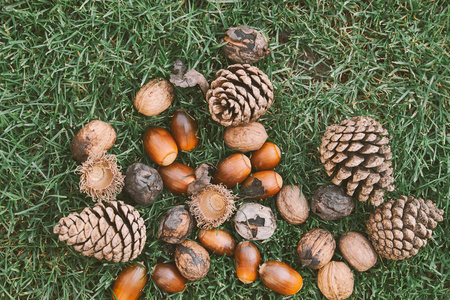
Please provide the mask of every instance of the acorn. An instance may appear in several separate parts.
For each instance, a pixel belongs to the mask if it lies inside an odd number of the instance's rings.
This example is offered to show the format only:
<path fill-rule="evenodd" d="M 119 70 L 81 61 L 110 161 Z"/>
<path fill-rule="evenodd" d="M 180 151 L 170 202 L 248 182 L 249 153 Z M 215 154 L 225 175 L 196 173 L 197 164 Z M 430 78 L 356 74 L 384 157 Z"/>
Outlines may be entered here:
<path fill-rule="evenodd" d="M 88 157 L 94 154 L 101 152 L 105 152 L 109 150 L 113 145 L 116 139 L 117 134 L 114 128 L 109 124 L 105 122 L 98 120 L 94 120 L 89 123 L 79 130 L 72 140 L 70 146 L 70 150 L 73 155 L 75 160 L 81 163 L 85 161 Z"/>
<path fill-rule="evenodd" d="M 92 155 L 85 161 L 81 165 L 76 168 L 75 172 L 81 175 L 79 187 L 81 192 L 85 193 L 95 201 L 108 201 L 115 200 L 117 194 L 121 192 L 124 185 L 124 177 L 121 172 L 121 167 L 117 163 L 116 155 L 108 154 L 101 152 Z"/>
<path fill-rule="evenodd" d="M 257 171 L 269 170 L 276 167 L 280 161 L 281 157 L 281 151 L 279 147 L 275 144 L 271 142 L 265 142 L 262 147 L 258 150 L 253 152 L 250 159 L 253 169 Z"/>
<path fill-rule="evenodd" d="M 174 264 L 168 263 L 158 263 L 153 269 L 152 278 L 156 285 L 160 288 L 168 292 L 173 293 L 177 293 L 183 291 L 185 287 L 187 280 L 183 277 Z"/>
<path fill-rule="evenodd" d="M 236 245 L 236 241 L 227 231 L 220 229 L 201 229 L 198 234 L 199 241 L 205 248 L 219 255 L 233 256 Z"/>
<path fill-rule="evenodd" d="M 181 110 L 177 110 L 174 114 L 171 120 L 170 126 L 170 130 L 178 146 L 179 150 L 185 151 L 189 151 L 193 149 L 198 145 L 199 139 L 197 135 L 197 131 L 198 127 L 197 122 L 188 114 Z"/>
<path fill-rule="evenodd" d="M 330 261 L 334 254 L 334 251 L 336 247 L 336 243 L 334 239 L 330 233 L 325 230 L 317 228 L 306 233 L 301 239 L 298 244 L 297 249 L 297 253 L 299 258 L 302 265 L 314 269 L 320 269 Z"/>
<path fill-rule="evenodd" d="M 135 300 L 139 298 L 147 281 L 147 268 L 141 263 L 133 263 L 126 267 L 119 273 L 117 278 L 114 283 L 112 293 L 112 299 L 117 300 Z"/>
<path fill-rule="evenodd" d="M 194 173 L 194 169 L 188 166 L 178 162 L 174 162 L 167 166 L 160 167 L 158 171 L 162 179 L 165 188 L 171 192 L 175 194 L 187 194 L 188 185 L 196 179 Z"/>
<path fill-rule="evenodd" d="M 161 166 L 165 166 L 169 165 L 176 159 L 178 152 L 177 144 L 171 134 L 166 130 L 162 128 L 158 127 L 149 127 L 145 132 L 143 136 L 143 142 L 145 151 L 148 156 L 157 164 Z"/>
<path fill-rule="evenodd" d="M 162 79 L 154 79 L 143 86 L 138 92 L 134 100 L 134 105 L 137 110 L 141 113 L 147 116 L 151 116 L 159 114 L 168 108 L 172 103 L 174 99 L 174 89 L 172 85 L 168 80 Z"/>
<path fill-rule="evenodd" d="M 242 153 L 235 153 L 222 160 L 217 166 L 217 170 L 212 180 L 212 183 L 218 184 L 220 183 L 224 185 L 228 188 L 234 188 L 238 184 L 242 183 L 249 175 L 251 172 L 251 166 L 250 159 Z"/>
<path fill-rule="evenodd" d="M 258 200 L 267 198 L 276 194 L 279 192 L 283 184 L 283 179 L 279 174 L 274 171 L 270 170 L 261 171 L 254 173 L 247 178 L 242 184 L 242 188 L 250 186 L 254 178 L 261 180 L 262 184 L 266 191 L 266 193 L 261 196 L 253 198 Z"/>
<path fill-rule="evenodd" d="M 197 221 L 197 226 L 205 229 L 209 229 L 217 227 L 224 223 L 224 222 L 230 218 L 235 209 L 235 196 L 232 192 L 221 185 L 216 185 L 210 184 L 198 192 L 190 196 L 191 200 L 186 202 L 190 207 L 190 211 Z"/>
<path fill-rule="evenodd" d="M 178 244 L 175 250 L 175 263 L 182 276 L 191 281 L 200 279 L 204 278 L 207 274 L 209 270 L 210 266 L 210 258 L 208 253 L 206 249 L 197 243 L 190 240 L 186 240 L 180 244 Z"/>
<path fill-rule="evenodd" d="M 247 284 L 254 282 L 258 276 L 258 268 L 261 260 L 261 256 L 259 251 L 257 247 L 253 243 L 249 241 L 241 241 L 236 247 L 234 256 L 235 258 L 235 263 L 236 273 L 239 280 L 244 283 Z"/>
<path fill-rule="evenodd" d="M 165 242 L 172 244 L 177 244 L 183 242 L 190 234 L 194 227 L 194 220 L 184 205 L 178 205 L 168 210 L 162 217 L 160 223 L 157 237 Z"/>
<path fill-rule="evenodd" d="M 292 295 L 298 292 L 302 288 L 303 282 L 302 276 L 295 270 L 291 267 L 285 263 L 280 261 L 266 261 L 259 269 L 259 274 L 264 284 L 270 289 L 280 294 L 285 295 Z"/>

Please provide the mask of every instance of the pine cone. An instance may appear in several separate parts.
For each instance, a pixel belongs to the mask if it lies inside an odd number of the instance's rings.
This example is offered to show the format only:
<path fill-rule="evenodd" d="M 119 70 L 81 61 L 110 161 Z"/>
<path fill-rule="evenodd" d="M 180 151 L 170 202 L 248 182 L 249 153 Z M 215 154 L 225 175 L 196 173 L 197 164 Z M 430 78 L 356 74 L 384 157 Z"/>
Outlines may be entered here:
<path fill-rule="evenodd" d="M 381 124 L 369 117 L 358 116 L 342 121 L 340 125 L 334 124 L 328 127 L 322 138 L 322 143 L 320 148 L 321 160 L 326 170 L 328 176 L 333 176 L 332 182 L 336 185 L 341 186 L 346 186 L 346 193 L 351 196 L 357 191 L 359 200 L 364 202 L 369 199 L 373 205 L 378 206 L 383 202 L 384 190 L 390 191 L 394 190 L 391 163 L 392 153 L 389 145 L 388 132 L 382 128 Z"/>
<path fill-rule="evenodd" d="M 74 213 L 60 219 L 58 224 L 54 227 L 54 233 L 59 234 L 60 241 L 67 241 L 67 245 L 73 245 L 74 249 L 79 252 L 88 257 L 93 256 L 99 260 L 104 259 L 108 261 L 121 262 L 125 262 L 135 259 L 141 252 L 144 246 L 146 239 L 146 229 L 144 222 L 139 213 L 132 206 L 128 205 L 121 201 L 112 201 L 105 203 L 99 203 L 92 207 L 85 208 L 80 214 Z"/>
<path fill-rule="evenodd" d="M 443 221 L 443 209 L 437 209 L 435 204 L 430 200 L 425 201 L 420 198 L 401 196 L 401 199 L 395 201 L 391 200 L 375 210 L 370 216 L 366 224 L 369 231 L 372 244 L 377 252 L 382 256 L 388 259 L 395 260 L 401 260 L 417 254 L 420 247 L 424 247 L 432 234 L 432 230 L 437 226 L 437 222 Z"/>
<path fill-rule="evenodd" d="M 213 119 L 221 124 L 225 126 L 235 126 L 248 123 L 257 120 L 260 116 L 264 115 L 271 105 L 273 100 L 273 86 L 266 74 L 257 68 L 248 64 L 236 64 L 230 66 L 225 70 L 221 70 L 216 73 L 216 79 L 211 83 L 211 87 L 206 94 L 207 101 L 209 102 L 209 109 Z"/>

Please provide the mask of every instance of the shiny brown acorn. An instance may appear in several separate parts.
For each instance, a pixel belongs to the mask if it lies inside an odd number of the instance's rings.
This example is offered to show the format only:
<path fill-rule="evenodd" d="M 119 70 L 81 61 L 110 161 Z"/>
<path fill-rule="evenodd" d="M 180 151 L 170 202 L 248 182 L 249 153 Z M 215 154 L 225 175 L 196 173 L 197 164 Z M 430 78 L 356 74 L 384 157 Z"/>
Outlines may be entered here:
<path fill-rule="evenodd" d="M 175 194 L 186 194 L 189 183 L 190 183 L 196 179 L 194 173 L 194 169 L 188 166 L 178 162 L 173 162 L 171 165 L 165 166 L 160 167 L 158 171 L 163 181 L 164 187 L 171 192 Z"/>
<path fill-rule="evenodd" d="M 160 288 L 168 292 L 175 293 L 183 291 L 185 287 L 187 280 L 183 277 L 174 264 L 170 263 L 158 263 L 153 269 L 152 278 L 156 285 Z"/>
<path fill-rule="evenodd" d="M 209 255 L 207 251 L 204 247 L 193 241 L 189 240 L 185 240 L 185 241 L 177 245 L 174 256 L 176 265 L 182 276 L 191 281 L 203 279 L 207 274 L 209 270 L 210 266 L 210 259 Z"/>
<path fill-rule="evenodd" d="M 274 291 L 280 294 L 285 295 L 292 295 L 298 292 L 302 288 L 303 282 L 302 276 L 295 270 L 291 267 L 285 263 L 280 261 L 266 261 L 259 269 L 259 275 L 264 284 L 269 288 Z"/>
<path fill-rule="evenodd" d="M 112 295 L 112 299 L 117 300 L 135 300 L 139 298 L 145 285 L 147 281 L 147 268 L 140 263 L 134 263 L 124 268 L 119 274 L 117 278 L 114 283 Z"/>
<path fill-rule="evenodd" d="M 262 171 L 256 172 L 249 176 L 242 184 L 242 188 L 252 185 L 251 184 L 255 177 L 262 181 L 262 184 L 267 192 L 263 195 L 253 199 L 264 199 L 274 195 L 278 193 L 282 187 L 283 183 L 283 179 L 279 174 L 274 171 L 270 170 L 265 170 L 267 171 Z"/>
<path fill-rule="evenodd" d="M 236 246 L 235 253 L 235 266 L 238 279 L 242 282 L 248 284 L 254 282 L 258 276 L 258 268 L 261 260 L 261 256 L 259 251 L 257 247 L 253 243 L 249 241 L 242 241 Z"/>
<path fill-rule="evenodd" d="M 253 169 L 257 171 L 268 170 L 272 169 L 277 166 L 280 161 L 281 157 L 281 151 L 279 147 L 275 144 L 271 142 L 265 142 L 262 147 L 258 150 L 252 153 L 251 159 L 250 159 Z"/>
<path fill-rule="evenodd" d="M 198 145 L 199 139 L 197 133 L 198 126 L 196 121 L 188 114 L 181 110 L 177 110 L 174 114 L 171 120 L 170 126 L 170 130 L 178 146 L 179 150 L 185 151 L 189 151 L 193 149 Z"/>
<path fill-rule="evenodd" d="M 218 184 L 220 183 L 224 185 L 228 188 L 234 188 L 238 184 L 242 183 L 249 175 L 251 172 L 251 166 L 250 159 L 242 153 L 235 153 L 222 160 L 217 166 L 217 170 L 212 180 L 213 183 Z"/>
<path fill-rule="evenodd" d="M 143 136 L 143 142 L 145 151 L 150 158 L 157 164 L 161 166 L 165 166 L 169 165 L 176 159 L 178 152 L 177 144 L 176 143 L 170 132 L 160 127 L 149 127 L 145 132 Z"/>
<path fill-rule="evenodd" d="M 220 229 L 201 229 L 198 234 L 199 241 L 205 248 L 219 255 L 223 255 L 232 256 L 234 253 L 236 245 L 236 241 L 227 231 Z"/>

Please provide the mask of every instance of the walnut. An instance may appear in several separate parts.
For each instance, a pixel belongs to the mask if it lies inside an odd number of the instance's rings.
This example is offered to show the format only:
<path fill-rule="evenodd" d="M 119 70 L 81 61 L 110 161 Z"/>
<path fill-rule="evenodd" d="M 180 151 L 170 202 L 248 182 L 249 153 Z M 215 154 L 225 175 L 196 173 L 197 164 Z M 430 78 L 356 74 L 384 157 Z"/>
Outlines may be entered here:
<path fill-rule="evenodd" d="M 224 134 L 224 139 L 225 143 L 229 148 L 237 150 L 243 152 L 254 151 L 260 149 L 268 138 L 266 131 L 263 125 L 257 122 L 252 122 L 247 124 L 238 126 L 227 127 Z"/>
<path fill-rule="evenodd" d="M 306 221 L 309 215 L 308 203 L 306 199 L 298 186 L 288 185 L 284 186 L 278 194 L 276 199 L 277 207 L 282 217 L 289 223 L 294 225 L 298 225 Z"/>
<path fill-rule="evenodd" d="M 353 275 L 349 267 L 343 262 L 331 261 L 318 271 L 318 286 L 320 290 L 327 299 L 332 300 L 339 300 L 348 298 L 353 292 L 354 282 Z"/>
<path fill-rule="evenodd" d="M 157 170 L 151 167 L 141 163 L 134 163 L 127 168 L 125 180 L 125 185 L 124 189 L 136 203 L 142 205 L 146 206 L 150 205 L 154 203 L 161 192 L 163 188 L 163 183 L 162 179 Z"/>
<path fill-rule="evenodd" d="M 139 112 L 147 116 L 151 116 L 158 115 L 169 107 L 172 103 L 174 99 L 174 89 L 172 85 L 169 81 L 160 79 L 155 79 L 143 86 L 138 92 L 134 100 L 134 105 Z"/>
<path fill-rule="evenodd" d="M 305 266 L 309 267 L 313 269 L 319 269 L 329 262 L 333 256 L 336 244 L 334 239 L 330 233 L 322 229 L 317 228 L 310 231 L 305 234 L 299 242 L 297 248 L 297 253 L 299 257 L 301 264 Z"/>
<path fill-rule="evenodd" d="M 314 194 L 311 201 L 311 210 L 322 219 L 328 221 L 338 220 L 343 218 L 349 215 L 352 211 L 354 209 L 355 203 L 354 199 L 346 194 L 342 189 L 337 186 L 333 185 L 319 187 Z"/>
<path fill-rule="evenodd" d="M 377 255 L 371 244 L 362 234 L 354 232 L 347 232 L 346 234 L 342 235 L 339 241 L 339 248 L 346 261 L 353 267 L 357 270 L 362 272 L 367 270 L 374 266 L 377 261 Z"/>

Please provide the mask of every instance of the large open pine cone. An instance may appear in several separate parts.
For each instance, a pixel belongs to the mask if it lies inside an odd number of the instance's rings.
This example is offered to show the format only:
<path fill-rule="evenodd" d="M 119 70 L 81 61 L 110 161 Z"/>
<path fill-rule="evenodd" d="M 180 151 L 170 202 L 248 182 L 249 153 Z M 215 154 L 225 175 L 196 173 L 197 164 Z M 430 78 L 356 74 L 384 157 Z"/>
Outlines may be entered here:
<path fill-rule="evenodd" d="M 74 213 L 60 219 L 58 224 L 54 228 L 54 233 L 59 234 L 60 241 L 66 241 L 68 245 L 73 245 L 74 249 L 79 252 L 88 257 L 93 256 L 98 259 L 105 259 L 109 261 L 120 262 L 126 262 L 134 259 L 142 252 L 146 239 L 146 229 L 144 222 L 139 213 L 132 206 L 128 205 L 121 201 L 111 201 L 106 203 L 99 203 L 92 207 L 85 208 L 80 214 Z"/>
<path fill-rule="evenodd" d="M 351 196 L 357 191 L 359 200 L 365 202 L 370 198 L 371 203 L 376 206 L 380 205 L 383 202 L 384 190 L 390 191 L 394 190 L 391 163 L 392 153 L 389 145 L 388 132 L 382 128 L 381 124 L 369 117 L 358 116 L 342 121 L 339 125 L 335 124 L 329 126 L 324 134 L 320 148 L 321 160 L 325 168 L 328 175 L 333 177 L 332 182 L 337 185 L 346 187 L 347 194 Z"/>
<path fill-rule="evenodd" d="M 391 200 L 375 210 L 370 216 L 366 224 L 369 231 L 372 244 L 377 252 L 382 256 L 388 259 L 395 260 L 401 260 L 417 254 L 420 247 L 424 247 L 432 234 L 432 230 L 437 226 L 437 222 L 443 221 L 443 209 L 437 209 L 435 204 L 430 200 L 425 201 L 420 198 L 402 196 L 397 201 Z"/>
<path fill-rule="evenodd" d="M 206 95 L 207 100 L 209 103 L 209 109 L 213 119 L 221 124 L 225 126 L 235 126 L 248 123 L 257 120 L 260 116 L 264 115 L 271 105 L 273 100 L 273 86 L 266 74 L 256 67 L 246 64 L 235 64 L 230 66 L 225 70 L 221 70 L 216 73 L 216 79 L 211 84 L 211 86 Z"/>

